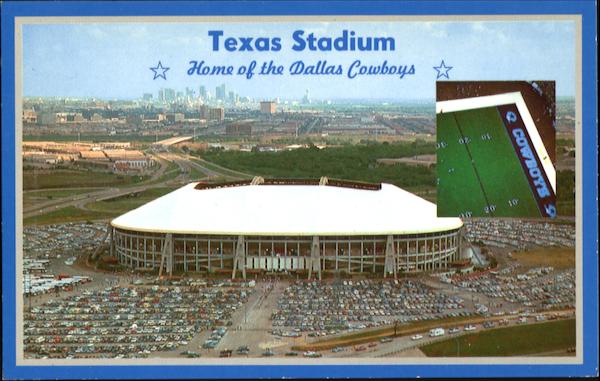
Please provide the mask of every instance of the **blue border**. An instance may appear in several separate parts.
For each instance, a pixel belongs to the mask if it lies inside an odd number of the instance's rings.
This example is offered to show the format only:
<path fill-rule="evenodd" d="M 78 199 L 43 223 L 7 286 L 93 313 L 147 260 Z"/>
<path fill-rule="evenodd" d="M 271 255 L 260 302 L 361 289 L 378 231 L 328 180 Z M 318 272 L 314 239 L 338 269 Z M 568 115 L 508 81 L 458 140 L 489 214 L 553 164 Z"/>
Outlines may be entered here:
<path fill-rule="evenodd" d="M 379 1 L 360 2 L 356 1 L 324 1 L 250 2 L 246 1 L 154 2 L 19 2 L 7 1 L 0 3 L 2 15 L 2 107 L 2 213 L 3 379 L 31 379 L 128 378 L 133 379 L 172 378 L 268 378 L 295 377 L 309 378 L 344 377 L 375 377 L 379 378 L 422 377 L 574 376 L 598 376 L 598 254 L 597 121 L 596 3 L 591 0 L 569 1 L 560 0 L 542 1 L 460 1 L 446 2 L 426 0 L 401 2 Z M 20 16 L 128 16 L 229 15 L 486 15 L 512 14 L 561 14 L 582 15 L 582 73 L 583 77 L 582 106 L 583 143 L 581 149 L 583 164 L 582 188 L 583 194 L 583 301 L 584 363 L 579 365 L 369 365 L 243 366 L 16 366 L 15 351 L 15 154 L 15 119 L 14 18 Z"/>

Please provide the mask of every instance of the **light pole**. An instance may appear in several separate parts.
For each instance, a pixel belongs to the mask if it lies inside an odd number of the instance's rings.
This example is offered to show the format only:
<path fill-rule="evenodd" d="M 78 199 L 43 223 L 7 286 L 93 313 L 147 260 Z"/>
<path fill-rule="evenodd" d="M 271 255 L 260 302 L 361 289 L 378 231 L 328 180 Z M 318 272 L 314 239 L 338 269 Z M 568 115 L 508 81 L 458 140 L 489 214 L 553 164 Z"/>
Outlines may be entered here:
<path fill-rule="evenodd" d="M 32 297 L 31 292 L 31 279 L 29 278 L 30 279 L 26 279 L 25 286 L 26 284 L 26 293 L 28 301 L 28 308 L 30 314 L 31 312 L 31 302 Z"/>
<path fill-rule="evenodd" d="M 459 337 L 457 337 L 455 338 L 457 345 L 457 357 L 460 357 L 460 344 Z"/>

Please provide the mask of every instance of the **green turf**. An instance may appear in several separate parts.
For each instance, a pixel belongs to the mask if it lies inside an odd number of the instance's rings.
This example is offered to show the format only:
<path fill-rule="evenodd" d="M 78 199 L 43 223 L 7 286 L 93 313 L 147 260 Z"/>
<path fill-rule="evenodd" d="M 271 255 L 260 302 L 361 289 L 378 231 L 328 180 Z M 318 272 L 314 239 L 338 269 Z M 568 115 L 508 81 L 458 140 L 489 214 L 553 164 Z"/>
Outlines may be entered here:
<path fill-rule="evenodd" d="M 220 166 L 215 164 L 208 161 L 200 160 L 190 159 L 190 161 L 194 162 L 208 169 L 218 173 L 225 177 L 229 177 L 237 179 L 238 178 L 252 178 L 252 175 L 248 174 L 244 174 L 241 172 L 234 171 Z"/>
<path fill-rule="evenodd" d="M 24 218 L 23 223 L 25 225 L 50 224 L 92 220 L 107 219 L 115 216 L 115 214 L 84 210 L 71 206 L 62 208 L 48 213 L 33 217 Z"/>
<path fill-rule="evenodd" d="M 437 203 L 439 216 L 468 216 L 469 211 L 473 217 L 536 217 L 541 215 L 528 181 L 496 107 L 480 109 L 441 114 L 437 114 L 437 130 L 438 188 Z"/>
<path fill-rule="evenodd" d="M 459 141 L 462 137 L 459 132 L 453 114 L 437 114 L 437 173 L 439 180 L 437 188 L 437 204 L 438 216 L 463 216 L 468 217 L 470 212 L 473 216 L 480 215 L 486 205 L 485 198 L 478 180 L 472 166 L 470 157 Z"/>
<path fill-rule="evenodd" d="M 501 217 L 535 216 L 539 215 L 539 210 L 528 181 L 524 173 L 520 162 L 496 107 L 490 107 L 481 109 L 457 112 L 455 115 L 464 136 L 468 136 L 471 140 L 468 146 L 474 161 L 474 165 L 479 175 L 480 180 L 483 185 L 489 204 L 495 206 L 495 210 L 490 215 Z M 509 200 L 519 200 L 515 205 L 510 205 Z M 488 136 L 492 139 L 483 139 Z"/>
<path fill-rule="evenodd" d="M 74 188 L 70 189 L 54 189 L 29 191 L 23 193 L 23 202 L 24 206 L 29 206 L 46 201 L 68 197 L 91 192 L 92 192 L 101 188 Z"/>
<path fill-rule="evenodd" d="M 144 180 L 145 177 L 137 176 L 131 176 L 116 174 L 106 172 L 86 171 L 60 169 L 48 171 L 28 170 L 23 171 L 23 190 L 46 189 L 54 188 L 93 187 L 124 186 L 136 184 Z"/>
<path fill-rule="evenodd" d="M 142 192 L 123 196 L 107 200 L 95 202 L 86 205 L 87 208 L 96 212 L 108 214 L 116 216 L 125 213 L 164 195 L 174 190 L 173 188 L 162 187 L 160 188 L 156 188 L 148 189 Z"/>
<path fill-rule="evenodd" d="M 62 223 L 69 222 L 106 219 L 112 218 L 136 208 L 168 193 L 174 190 L 173 188 L 163 187 L 150 189 L 134 194 L 127 195 L 103 201 L 93 202 L 86 205 L 86 210 L 71 206 L 55 210 L 38 216 L 25 218 L 24 225 Z"/>
<path fill-rule="evenodd" d="M 570 319 L 537 324 L 521 325 L 510 327 L 488 330 L 462 336 L 422 346 L 420 349 L 429 357 L 453 357 L 462 356 L 467 357 L 471 356 L 476 357 L 528 355 L 532 354 L 564 350 L 576 346 L 575 319 Z"/>

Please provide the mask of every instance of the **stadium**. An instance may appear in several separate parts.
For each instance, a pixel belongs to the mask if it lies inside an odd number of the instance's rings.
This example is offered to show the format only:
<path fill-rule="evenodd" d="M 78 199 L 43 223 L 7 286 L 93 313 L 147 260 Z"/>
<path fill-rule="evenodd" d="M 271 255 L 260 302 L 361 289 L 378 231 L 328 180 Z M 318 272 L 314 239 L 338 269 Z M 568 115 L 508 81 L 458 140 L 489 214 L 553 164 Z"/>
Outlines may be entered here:
<path fill-rule="evenodd" d="M 435 204 L 390 184 L 376 184 L 329 179 L 285 180 L 256 177 L 252 180 L 214 184 L 193 182 L 112 220 L 110 224 L 110 255 L 118 258 L 119 263 L 129 268 L 144 271 L 159 270 L 159 275 L 177 272 L 201 272 L 230 273 L 233 279 L 239 272 L 245 279 L 246 273 L 269 272 L 308 273 L 308 278 L 326 273 L 377 273 L 382 275 L 447 269 L 461 260 L 461 218 L 437 217 Z"/>

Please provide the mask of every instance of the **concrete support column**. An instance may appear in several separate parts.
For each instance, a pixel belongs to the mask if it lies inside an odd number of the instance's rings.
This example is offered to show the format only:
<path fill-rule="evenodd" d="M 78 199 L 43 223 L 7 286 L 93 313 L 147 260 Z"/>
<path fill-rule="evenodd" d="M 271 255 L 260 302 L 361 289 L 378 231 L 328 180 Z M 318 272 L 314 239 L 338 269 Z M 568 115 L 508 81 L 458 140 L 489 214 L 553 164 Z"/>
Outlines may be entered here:
<path fill-rule="evenodd" d="M 311 247 L 310 264 L 309 268 L 308 279 L 311 279 L 313 271 L 317 271 L 319 280 L 321 280 L 322 276 L 321 271 L 321 264 L 320 245 L 318 236 L 314 236 L 312 242 Z"/>
<path fill-rule="evenodd" d="M 109 254 L 112 258 L 113 254 L 114 236 L 114 228 L 109 224 L 108 228 L 109 230 Z"/>
<path fill-rule="evenodd" d="M 456 247 L 457 247 L 456 249 L 458 253 L 458 257 L 461 258 L 462 258 L 462 232 L 463 232 L 462 228 L 457 232 L 455 234 L 455 240 L 458 240 Z"/>
<path fill-rule="evenodd" d="M 161 261 L 159 271 L 159 277 L 163 276 L 162 275 L 163 269 L 166 261 L 166 270 L 169 276 L 171 276 L 173 271 L 173 238 L 171 233 L 167 233 L 165 237 L 161 253 Z"/>
<path fill-rule="evenodd" d="M 246 246 L 244 242 L 244 236 L 240 235 L 238 237 L 233 264 L 232 279 L 235 279 L 236 272 L 239 267 L 242 272 L 243 279 L 246 279 Z"/>
<path fill-rule="evenodd" d="M 395 250 L 394 245 L 393 235 L 388 235 L 387 238 L 385 256 L 384 279 L 388 273 L 393 273 L 395 280 L 397 277 L 397 266 Z"/>

